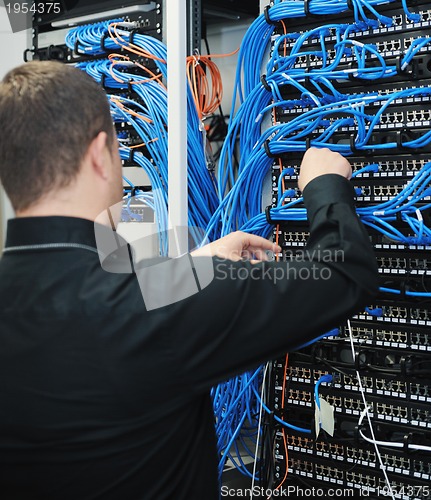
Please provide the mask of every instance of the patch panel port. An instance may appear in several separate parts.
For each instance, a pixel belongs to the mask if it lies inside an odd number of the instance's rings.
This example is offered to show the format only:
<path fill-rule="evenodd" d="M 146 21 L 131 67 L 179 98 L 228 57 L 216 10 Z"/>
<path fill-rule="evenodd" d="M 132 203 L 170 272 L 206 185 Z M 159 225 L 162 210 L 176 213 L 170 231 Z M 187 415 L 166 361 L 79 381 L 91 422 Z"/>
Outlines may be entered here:
<path fill-rule="evenodd" d="M 431 20 L 431 10 L 420 11 L 421 18 L 421 22 L 426 22 Z"/>
<path fill-rule="evenodd" d="M 403 16 L 402 14 L 398 14 L 393 16 L 393 26 L 402 26 L 403 24 Z"/>

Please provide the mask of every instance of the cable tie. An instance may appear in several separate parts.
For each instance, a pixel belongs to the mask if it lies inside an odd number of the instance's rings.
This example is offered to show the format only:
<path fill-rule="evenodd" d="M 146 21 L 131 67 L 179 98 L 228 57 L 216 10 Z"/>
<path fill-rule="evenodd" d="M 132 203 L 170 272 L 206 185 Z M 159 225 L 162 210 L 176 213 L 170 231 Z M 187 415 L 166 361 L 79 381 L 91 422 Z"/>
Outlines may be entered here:
<path fill-rule="evenodd" d="M 361 154 L 362 152 L 356 146 L 356 137 L 353 135 L 351 135 L 350 138 L 350 148 L 352 153 L 357 154 Z"/>
<path fill-rule="evenodd" d="M 415 148 L 410 148 L 405 146 L 403 143 L 403 138 L 405 137 L 408 139 L 413 139 L 408 129 L 407 128 L 403 128 L 403 129 L 397 131 L 396 136 L 396 140 L 397 148 L 402 150 L 405 151 L 413 151 L 414 149 Z"/>
<path fill-rule="evenodd" d="M 79 40 L 77 36 L 75 42 L 74 47 L 74 51 L 76 55 L 86 56 L 88 55 L 84 52 L 80 51 L 79 46 Z"/>
<path fill-rule="evenodd" d="M 362 425 L 356 425 L 354 429 L 354 441 L 359 447 L 361 443 L 360 441 L 361 435 Z"/>
<path fill-rule="evenodd" d="M 307 137 L 305 142 L 306 146 L 306 150 L 310 149 L 312 147 L 311 140 L 312 142 L 312 138 L 311 137 Z"/>
<path fill-rule="evenodd" d="M 130 31 L 129 40 L 129 44 L 134 44 L 134 39 L 135 35 L 139 32 L 139 28 L 136 28 Z"/>
<path fill-rule="evenodd" d="M 265 214 L 267 222 L 271 225 L 275 225 L 276 223 L 277 222 L 273 220 L 271 216 L 270 211 L 272 207 L 273 206 L 269 205 L 265 208 Z"/>
<path fill-rule="evenodd" d="M 311 0 L 304 0 L 304 8 L 305 16 L 307 17 L 311 17 L 318 18 L 321 16 L 311 13 L 310 8 L 310 4 Z"/>
<path fill-rule="evenodd" d="M 33 55 L 35 54 L 35 50 L 30 49 L 26 49 L 23 54 L 23 58 L 25 63 L 27 63 L 29 61 L 27 56 L 30 51 Z M 33 61 L 33 58 L 32 59 Z"/>
<path fill-rule="evenodd" d="M 264 148 L 265 152 L 269 158 L 275 159 L 279 157 L 278 156 L 273 154 L 270 150 L 269 145 L 269 139 L 267 139 L 264 143 Z"/>
<path fill-rule="evenodd" d="M 413 361 L 411 357 L 406 358 L 405 356 L 402 356 L 400 360 L 400 369 L 401 375 L 404 380 L 406 380 L 408 375 L 408 369 L 407 362 L 413 363 L 411 362 Z"/>
<path fill-rule="evenodd" d="M 132 163 L 135 163 L 135 159 L 134 158 L 135 154 L 135 150 L 134 149 L 130 149 L 129 154 L 129 156 L 128 161 Z"/>
<path fill-rule="evenodd" d="M 286 222 L 285 220 L 281 220 L 273 219 L 271 215 L 270 211 L 273 207 L 270 205 L 265 208 L 265 216 L 268 223 L 268 224 L 272 225 L 283 224 Z"/>
<path fill-rule="evenodd" d="M 103 51 L 106 52 L 108 51 L 108 49 L 105 44 L 106 39 L 110 36 L 109 33 L 110 32 L 106 32 L 101 38 L 100 42 L 100 46 Z"/>
<path fill-rule="evenodd" d="M 396 214 L 396 218 L 397 222 L 401 223 L 404 222 L 402 218 L 402 213 L 401 211 L 397 211 Z"/>
<path fill-rule="evenodd" d="M 406 299 L 406 281 L 403 280 L 400 285 L 400 298 L 404 300 Z"/>
<path fill-rule="evenodd" d="M 403 436 L 403 443 L 404 453 L 408 454 L 412 451 L 410 447 L 410 445 L 412 441 L 412 433 L 408 433 Z"/>
<path fill-rule="evenodd" d="M 417 209 L 416 210 L 416 215 L 419 222 L 423 222 L 423 218 L 421 210 L 419 208 Z"/>
<path fill-rule="evenodd" d="M 267 413 L 267 422 L 269 426 L 275 426 L 276 424 L 275 415 L 274 411 L 271 411 Z"/>
<path fill-rule="evenodd" d="M 355 351 L 354 364 L 356 372 L 357 370 L 358 372 L 361 368 L 361 361 L 360 357 L 362 353 L 360 352 L 362 351 Z"/>
<path fill-rule="evenodd" d="M 272 93 L 272 89 L 270 85 L 268 83 L 266 79 L 266 76 L 267 75 L 263 74 L 260 79 L 261 82 L 265 90 L 266 90 L 271 93 Z"/>
<path fill-rule="evenodd" d="M 352 11 L 354 11 L 354 5 L 353 0 L 347 0 L 347 8 Z"/>
<path fill-rule="evenodd" d="M 360 79 L 359 76 L 358 69 L 353 67 L 353 63 L 349 63 L 348 68 L 346 71 L 347 76 L 350 81 L 355 81 L 355 79 Z"/>
<path fill-rule="evenodd" d="M 264 14 L 265 20 L 267 23 L 267 24 L 276 26 L 279 23 L 272 20 L 271 19 L 269 15 L 269 13 L 270 5 L 267 5 L 264 10 Z"/>

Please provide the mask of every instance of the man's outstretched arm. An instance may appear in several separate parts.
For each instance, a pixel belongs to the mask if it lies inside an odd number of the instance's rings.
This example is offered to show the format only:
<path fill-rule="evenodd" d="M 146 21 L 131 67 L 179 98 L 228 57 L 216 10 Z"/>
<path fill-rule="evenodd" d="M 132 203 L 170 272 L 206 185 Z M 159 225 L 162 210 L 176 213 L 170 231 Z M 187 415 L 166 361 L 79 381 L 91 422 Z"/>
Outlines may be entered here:
<path fill-rule="evenodd" d="M 226 245 L 237 256 L 250 245 L 255 259 L 260 250 L 262 259 L 266 250 L 277 250 L 273 244 L 255 237 L 249 240 L 241 233 L 236 233 L 209 246 L 217 256 L 214 260 L 216 271 L 214 281 L 197 295 L 177 305 L 182 327 L 171 341 L 178 347 L 175 356 L 181 364 L 180 383 L 190 384 L 199 390 L 208 388 L 225 379 L 298 347 L 337 326 L 347 318 L 360 310 L 375 296 L 378 286 L 378 275 L 375 257 L 366 232 L 355 212 L 353 189 L 349 181 L 351 170 L 349 162 L 337 153 L 311 148 L 304 157 L 299 182 L 307 209 L 311 234 L 303 255 L 285 262 L 261 262 L 254 265 L 250 262 L 226 260 Z"/>

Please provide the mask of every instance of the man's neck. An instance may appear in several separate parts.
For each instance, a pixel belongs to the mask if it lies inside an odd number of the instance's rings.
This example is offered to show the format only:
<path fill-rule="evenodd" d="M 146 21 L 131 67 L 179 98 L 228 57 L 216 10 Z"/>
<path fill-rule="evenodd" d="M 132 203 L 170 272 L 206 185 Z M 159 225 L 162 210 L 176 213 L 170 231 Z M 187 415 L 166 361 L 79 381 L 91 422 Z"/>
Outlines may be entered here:
<path fill-rule="evenodd" d="M 49 207 L 33 207 L 26 210 L 16 212 L 16 218 L 31 217 L 43 217 L 56 216 L 73 217 L 86 219 L 94 221 L 96 217 L 91 213 L 87 210 L 73 209 L 66 207 L 61 208 Z"/>
<path fill-rule="evenodd" d="M 73 217 L 86 219 L 94 221 L 97 217 L 104 209 L 102 204 L 93 199 L 88 202 L 88 197 L 84 196 L 64 195 L 60 194 L 54 198 L 45 199 L 23 210 L 17 211 L 16 216 L 19 217 L 36 217 L 59 216 Z M 83 200 L 82 203 L 78 201 Z"/>

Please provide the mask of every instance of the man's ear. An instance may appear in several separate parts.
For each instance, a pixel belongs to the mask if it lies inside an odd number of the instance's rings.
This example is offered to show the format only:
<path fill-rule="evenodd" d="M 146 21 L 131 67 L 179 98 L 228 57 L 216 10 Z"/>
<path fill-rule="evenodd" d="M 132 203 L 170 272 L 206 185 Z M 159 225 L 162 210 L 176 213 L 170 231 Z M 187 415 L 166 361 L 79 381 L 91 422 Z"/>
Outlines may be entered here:
<path fill-rule="evenodd" d="M 92 167 L 97 175 L 99 175 L 103 180 L 107 180 L 109 177 L 109 164 L 107 161 L 107 157 L 109 154 L 107 143 L 108 145 L 108 138 L 107 133 L 102 131 L 96 136 L 90 144 L 88 151 L 88 158 L 90 161 Z"/>

